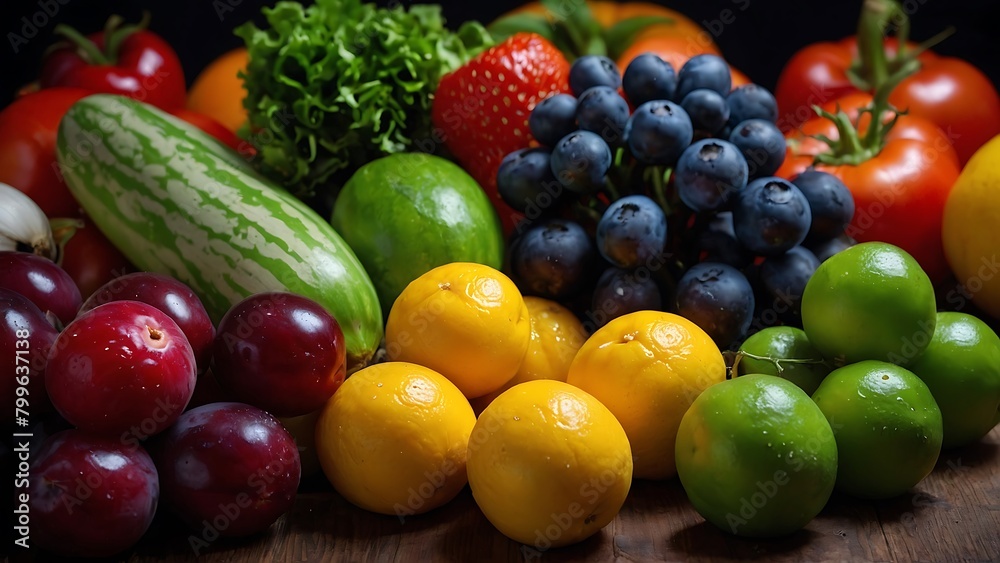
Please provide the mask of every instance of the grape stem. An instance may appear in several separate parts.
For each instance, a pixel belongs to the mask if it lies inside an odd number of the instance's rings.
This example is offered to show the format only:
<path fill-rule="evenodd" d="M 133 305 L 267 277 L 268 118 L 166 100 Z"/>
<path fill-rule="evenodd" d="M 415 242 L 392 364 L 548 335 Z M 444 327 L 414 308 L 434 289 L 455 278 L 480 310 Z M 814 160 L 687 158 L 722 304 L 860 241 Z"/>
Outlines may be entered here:
<path fill-rule="evenodd" d="M 668 167 L 652 166 L 645 169 L 644 176 L 649 177 L 644 179 L 652 184 L 654 197 L 666 216 L 671 216 L 673 209 L 666 196 L 666 187 L 672 174 L 672 169 Z"/>
<path fill-rule="evenodd" d="M 783 364 L 797 365 L 800 364 L 827 364 L 826 360 L 810 358 L 778 358 L 754 354 L 741 350 L 735 354 L 731 368 L 731 373 L 738 374 L 738 366 L 743 357 L 745 357 L 760 361 L 765 361 L 771 363 L 775 366 L 778 376 L 785 370 Z"/>

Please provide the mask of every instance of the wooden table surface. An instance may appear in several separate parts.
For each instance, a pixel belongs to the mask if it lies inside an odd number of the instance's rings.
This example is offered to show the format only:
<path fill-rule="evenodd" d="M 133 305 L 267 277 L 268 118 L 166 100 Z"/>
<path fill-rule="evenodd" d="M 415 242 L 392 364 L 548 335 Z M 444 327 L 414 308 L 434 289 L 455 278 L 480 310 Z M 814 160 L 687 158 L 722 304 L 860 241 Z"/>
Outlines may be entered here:
<path fill-rule="evenodd" d="M 266 534 L 239 540 L 218 540 L 200 554 L 200 562 L 309 561 L 510 561 L 539 560 L 707 561 L 755 559 L 773 561 L 1000 561 L 1000 426 L 980 442 L 967 448 L 943 452 L 933 473 L 908 494 L 888 501 L 866 502 L 835 495 L 821 515 L 801 531 L 783 539 L 763 541 L 735 538 L 705 522 L 689 504 L 678 481 L 656 482 L 636 481 L 619 516 L 606 528 L 583 543 L 543 553 L 529 551 L 498 533 L 478 510 L 467 487 L 453 502 L 428 514 L 400 521 L 394 517 L 375 515 L 354 507 L 335 494 L 321 476 L 307 481 L 292 510 L 273 525 Z M 195 555 L 188 542 L 188 533 L 175 520 L 159 517 L 142 543 L 119 560 L 138 562 L 193 560 Z"/>

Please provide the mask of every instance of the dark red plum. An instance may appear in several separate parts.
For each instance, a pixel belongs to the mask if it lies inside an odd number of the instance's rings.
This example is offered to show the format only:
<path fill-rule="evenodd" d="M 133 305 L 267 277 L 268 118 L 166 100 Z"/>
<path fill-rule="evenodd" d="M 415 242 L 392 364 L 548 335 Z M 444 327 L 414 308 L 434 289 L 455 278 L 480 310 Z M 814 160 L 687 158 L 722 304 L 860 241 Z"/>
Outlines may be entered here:
<path fill-rule="evenodd" d="M 253 406 L 232 402 L 210 404 L 185 412 L 172 428 L 155 439 L 151 447 L 160 473 L 164 503 L 206 541 L 219 536 L 245 536 L 263 531 L 292 507 L 301 474 L 299 453 L 293 438 L 274 416 Z"/>
<path fill-rule="evenodd" d="M 317 410 L 323 406 L 344 381 L 346 373 L 346 347 L 341 326 L 322 306 L 310 299 L 290 293 L 267 292 L 251 296 L 233 306 L 222 319 L 214 346 L 213 373 L 223 388 L 236 400 L 256 406 L 280 417 L 300 416 Z"/>
<path fill-rule="evenodd" d="M 164 430 L 178 418 L 192 397 L 197 376 L 193 352 L 182 331 L 167 314 L 150 305 L 134 301 L 114 301 L 84 313 L 65 328 L 51 349 L 45 375 L 46 387 L 54 407 L 68 421 L 79 428 L 128 440 L 140 440 Z"/>
<path fill-rule="evenodd" d="M 23 411 L 35 415 L 51 412 L 52 408 L 45 387 L 44 375 L 49 351 L 59 334 L 38 307 L 26 298 L 11 290 L 0 288 L 0 366 L 3 384 L 0 390 L 4 408 L 3 420 L 9 422 L 15 418 L 16 401 L 21 398 Z M 24 387 L 26 391 L 18 391 L 18 387 Z"/>
<path fill-rule="evenodd" d="M 99 436 L 73 428 L 51 435 L 34 456 L 31 464 L 28 495 L 30 514 L 31 544 L 60 555 L 91 557 L 105 557 L 124 551 L 139 541 L 153 520 L 159 497 L 159 488 L 157 471 L 148 453 L 138 444 L 126 444 L 116 438 Z"/>
<path fill-rule="evenodd" d="M 170 277 L 148 272 L 138 272 L 119 277 L 109 282 L 100 288 L 83 303 L 81 312 L 87 311 L 104 304 L 114 301 L 130 300 L 142 302 L 153 306 L 170 316 L 182 330 L 193 350 L 196 358 L 199 373 L 204 372 L 209 366 L 215 334 L 215 327 L 202 302 L 187 285 Z"/>
<path fill-rule="evenodd" d="M 5 288 L 22 295 L 44 312 L 52 312 L 62 324 L 67 324 L 75 318 L 80 307 L 82 300 L 78 287 L 69 275 L 51 260 L 28 253 L 11 251 L 0 251 L 0 288 Z"/>

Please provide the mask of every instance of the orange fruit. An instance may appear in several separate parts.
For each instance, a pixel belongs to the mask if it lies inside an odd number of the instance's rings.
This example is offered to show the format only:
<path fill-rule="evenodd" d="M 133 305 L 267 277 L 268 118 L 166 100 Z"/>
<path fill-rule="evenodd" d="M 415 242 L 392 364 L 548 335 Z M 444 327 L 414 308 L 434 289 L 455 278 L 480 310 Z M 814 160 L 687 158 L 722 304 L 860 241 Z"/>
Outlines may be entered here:
<path fill-rule="evenodd" d="M 353 504 L 370 511 L 402 517 L 426 512 L 452 500 L 467 483 L 466 464 L 468 444 L 476 419 L 468 402 L 458 389 L 443 376 L 425 367 L 401 362 L 386 362 L 367 367 L 350 376 L 323 408 L 316 426 L 316 449 L 323 471 L 338 493 Z"/>
<path fill-rule="evenodd" d="M 565 381 L 572 361 L 576 354 L 587 338 L 587 333 L 579 319 L 568 309 L 556 302 L 539 297 L 527 296 L 523 298 L 528 310 L 531 334 L 527 352 L 515 376 L 499 389 L 489 394 L 473 399 L 472 404 L 474 411 L 480 412 L 502 392 L 520 383 L 542 379 Z"/>
<path fill-rule="evenodd" d="M 628 439 L 612 413 L 594 397 L 561 381 L 536 380 L 517 385 L 504 392 L 485 409 L 476 422 L 469 444 L 467 469 L 470 488 L 477 504 L 491 523 L 506 536 L 542 551 L 579 542 L 599 531 L 614 519 L 623 504 L 631 485 L 632 463 Z"/>
<path fill-rule="evenodd" d="M 703 36 L 664 35 L 647 37 L 632 43 L 618 58 L 616 63 L 623 74 L 631 60 L 644 53 L 651 53 L 655 54 L 672 65 L 675 71 L 679 71 L 684 64 L 695 55 L 704 54 L 711 54 L 722 56 L 721 52 L 710 39 Z"/>
<path fill-rule="evenodd" d="M 243 101 L 246 95 L 242 79 L 238 78 L 238 73 L 246 68 L 248 57 L 246 48 L 240 47 L 224 54 L 212 62 L 196 77 L 188 93 L 187 108 L 191 110 L 211 117 L 231 131 L 235 133 L 247 122 L 247 112 L 243 105 Z"/>
<path fill-rule="evenodd" d="M 434 268 L 409 283 L 393 304 L 387 320 L 385 340 L 388 357 L 394 361 L 411 362 L 431 368 L 449 379 L 469 398 L 477 397 L 496 391 L 516 374 L 527 351 L 530 338 L 529 312 L 517 287 L 506 275 L 491 267 L 476 263 L 456 262 Z"/>
<path fill-rule="evenodd" d="M 704 390 L 726 379 L 726 367 L 722 354 L 707 333 L 689 320 L 674 314 L 655 311 L 640 311 L 616 318 L 593 334 L 583 345 L 570 367 L 567 382 L 591 394 L 608 407 L 622 425 L 631 444 L 635 477 L 647 479 L 666 479 L 676 474 L 675 457 L 675 442 L 681 419 L 692 403 Z"/>

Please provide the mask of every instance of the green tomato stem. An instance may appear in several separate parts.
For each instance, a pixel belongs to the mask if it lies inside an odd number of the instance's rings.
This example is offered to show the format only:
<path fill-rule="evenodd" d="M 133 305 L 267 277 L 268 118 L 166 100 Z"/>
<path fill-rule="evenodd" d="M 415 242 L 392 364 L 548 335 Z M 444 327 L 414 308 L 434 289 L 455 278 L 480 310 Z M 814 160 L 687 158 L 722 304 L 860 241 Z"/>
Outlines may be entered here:
<path fill-rule="evenodd" d="M 93 65 L 111 65 L 112 61 L 99 49 L 95 43 L 70 26 L 63 24 L 58 24 L 54 30 L 54 34 L 62 36 L 84 61 Z"/>

